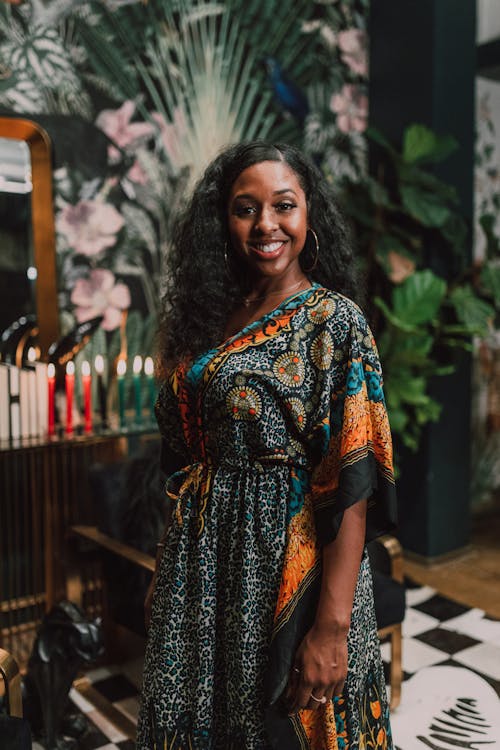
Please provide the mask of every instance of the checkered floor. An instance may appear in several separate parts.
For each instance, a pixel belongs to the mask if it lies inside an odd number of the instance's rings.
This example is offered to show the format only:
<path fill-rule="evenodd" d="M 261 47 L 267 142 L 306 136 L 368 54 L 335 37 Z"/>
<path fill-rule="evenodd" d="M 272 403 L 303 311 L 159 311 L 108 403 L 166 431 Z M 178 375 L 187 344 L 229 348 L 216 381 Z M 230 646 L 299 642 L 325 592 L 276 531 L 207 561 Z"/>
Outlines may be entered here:
<path fill-rule="evenodd" d="M 438 594 L 430 587 L 415 587 L 409 584 L 407 591 L 407 613 L 403 628 L 403 658 L 404 680 L 401 705 L 393 714 L 392 725 L 395 744 L 399 750 L 451 750 L 458 747 L 476 749 L 485 744 L 490 748 L 500 748 L 500 622 L 488 617 L 481 610 L 468 608 Z M 91 695 L 72 689 L 71 697 L 77 708 L 87 716 L 90 728 L 79 741 L 80 750 L 134 750 L 131 729 L 137 718 L 141 664 L 136 661 L 118 669 L 101 668 L 87 674 L 94 695 L 100 695 L 99 707 L 111 707 L 112 722 L 90 701 Z M 381 645 L 384 662 L 389 662 L 389 643 Z M 42 750 L 35 742 L 34 750 Z"/>

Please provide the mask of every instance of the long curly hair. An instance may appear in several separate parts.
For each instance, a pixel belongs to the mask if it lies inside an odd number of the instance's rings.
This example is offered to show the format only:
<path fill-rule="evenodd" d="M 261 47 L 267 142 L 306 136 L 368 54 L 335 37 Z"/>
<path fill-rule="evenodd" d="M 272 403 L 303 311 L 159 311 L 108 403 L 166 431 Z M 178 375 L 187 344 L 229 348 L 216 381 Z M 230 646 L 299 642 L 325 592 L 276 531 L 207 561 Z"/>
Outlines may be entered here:
<path fill-rule="evenodd" d="M 315 254 L 315 243 L 310 233 L 299 258 L 302 268 L 311 280 L 358 301 L 359 287 L 356 282 L 352 247 L 346 223 L 338 208 L 330 186 L 317 167 L 297 149 L 286 144 L 256 141 L 229 146 L 212 161 L 197 184 L 187 205 L 176 221 L 167 262 L 165 286 L 157 342 L 157 373 L 161 377 L 180 361 L 193 358 L 221 342 L 228 316 L 245 293 L 245 279 L 231 259 L 227 212 L 230 189 L 241 172 L 262 161 L 284 161 L 295 174 L 306 196 L 308 223 L 318 236 L 319 254 L 317 265 L 310 274 L 306 270 L 312 266 Z"/>

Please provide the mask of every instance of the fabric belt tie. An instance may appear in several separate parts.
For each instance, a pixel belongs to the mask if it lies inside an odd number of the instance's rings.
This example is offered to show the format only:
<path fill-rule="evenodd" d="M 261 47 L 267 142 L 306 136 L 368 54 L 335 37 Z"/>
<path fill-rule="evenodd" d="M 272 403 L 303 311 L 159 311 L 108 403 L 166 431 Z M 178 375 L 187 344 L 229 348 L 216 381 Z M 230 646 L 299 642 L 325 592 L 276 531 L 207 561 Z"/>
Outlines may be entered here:
<path fill-rule="evenodd" d="M 190 464 L 177 471 L 167 479 L 165 487 L 166 494 L 175 504 L 174 512 L 178 523 L 182 527 L 182 510 L 186 496 L 201 493 L 204 497 L 210 487 L 214 472 L 219 469 L 233 471 L 253 469 L 259 471 L 263 471 L 265 465 L 284 465 L 292 467 L 299 471 L 306 471 L 312 467 L 305 461 L 301 464 L 285 453 L 264 454 L 253 457 L 247 462 L 235 465 L 222 462 L 217 464 L 207 459 Z"/>

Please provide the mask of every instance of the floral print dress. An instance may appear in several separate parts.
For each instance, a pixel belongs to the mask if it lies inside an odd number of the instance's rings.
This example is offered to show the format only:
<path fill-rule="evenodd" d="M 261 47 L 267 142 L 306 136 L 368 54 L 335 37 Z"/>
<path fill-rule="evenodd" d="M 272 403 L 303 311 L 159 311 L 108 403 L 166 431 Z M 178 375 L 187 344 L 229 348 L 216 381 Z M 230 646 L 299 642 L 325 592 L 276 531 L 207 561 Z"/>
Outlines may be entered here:
<path fill-rule="evenodd" d="M 168 478 L 166 491 L 173 504 L 173 518 L 164 538 L 165 547 L 158 572 L 146 653 L 137 750 L 353 750 L 357 748 L 392 748 L 387 701 L 375 620 L 370 572 L 366 551 L 361 562 L 348 638 L 348 673 L 343 695 L 313 711 L 304 710 L 289 718 L 282 699 L 298 645 L 313 622 L 321 579 L 321 547 L 334 539 L 346 508 L 368 497 L 367 538 L 373 538 L 394 526 L 395 504 L 391 441 L 383 393 L 381 371 L 374 339 L 360 309 L 346 297 L 314 284 L 309 289 L 284 301 L 280 306 L 188 365 L 180 365 L 161 389 L 156 412 L 168 452 L 178 457 L 179 469 Z"/>

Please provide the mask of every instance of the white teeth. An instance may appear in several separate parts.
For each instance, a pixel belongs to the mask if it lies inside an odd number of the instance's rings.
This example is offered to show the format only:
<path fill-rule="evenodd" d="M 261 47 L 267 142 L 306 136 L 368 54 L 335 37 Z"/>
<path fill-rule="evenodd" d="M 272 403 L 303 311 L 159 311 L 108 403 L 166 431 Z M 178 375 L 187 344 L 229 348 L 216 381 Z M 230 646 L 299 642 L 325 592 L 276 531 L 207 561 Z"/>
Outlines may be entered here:
<path fill-rule="evenodd" d="M 270 253 L 276 251 L 284 243 L 281 241 L 277 242 L 269 243 L 255 243 L 255 247 L 260 251 Z"/>

